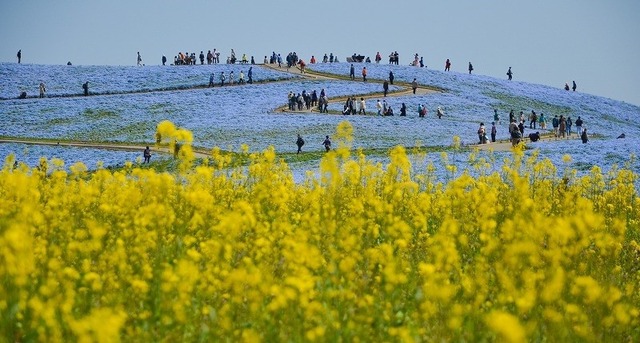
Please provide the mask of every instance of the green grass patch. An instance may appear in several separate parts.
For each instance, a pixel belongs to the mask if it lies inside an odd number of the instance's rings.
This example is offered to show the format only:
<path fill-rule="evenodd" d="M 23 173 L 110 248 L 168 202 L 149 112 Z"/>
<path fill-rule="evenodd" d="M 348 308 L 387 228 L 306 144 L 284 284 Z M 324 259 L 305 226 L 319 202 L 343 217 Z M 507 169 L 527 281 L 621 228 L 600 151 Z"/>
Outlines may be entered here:
<path fill-rule="evenodd" d="M 117 113 L 113 111 L 107 110 L 103 110 L 85 109 L 85 111 L 81 114 L 88 119 L 98 120 L 98 119 L 119 117 L 120 115 Z"/>

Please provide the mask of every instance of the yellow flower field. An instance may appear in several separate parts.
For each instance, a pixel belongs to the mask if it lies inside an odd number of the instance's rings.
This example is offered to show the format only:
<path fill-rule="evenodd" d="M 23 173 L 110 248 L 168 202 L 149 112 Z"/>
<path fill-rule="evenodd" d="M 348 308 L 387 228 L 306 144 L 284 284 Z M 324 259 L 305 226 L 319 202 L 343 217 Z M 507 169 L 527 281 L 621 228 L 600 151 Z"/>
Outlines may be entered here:
<path fill-rule="evenodd" d="M 525 160 L 518 150 L 499 173 L 484 172 L 487 161 L 469 161 L 481 176 L 462 175 L 442 184 L 433 179 L 432 166 L 415 171 L 409 155 L 402 146 L 391 150 L 389 166 L 375 164 L 350 149 L 351 126 L 342 122 L 334 136 L 335 147 L 321 162 L 321 178 L 295 184 L 287 167 L 272 149 L 249 156 L 249 166 L 230 167 L 229 157 L 214 149 L 210 160 L 194 168 L 189 134 L 165 122 L 158 127 L 158 140 L 180 143 L 181 172 L 176 175 L 130 165 L 119 171 L 100 170 L 89 173 L 81 163 L 66 172 L 59 161 L 46 161 L 34 169 L 8 161 L 0 173 L 0 338 L 6 342 L 218 342 L 222 341 L 311 342 L 549 341 L 640 342 L 640 199 L 634 186 L 637 176 L 625 169 L 603 173 L 595 166 L 588 176 L 578 177 L 573 171 L 559 171 L 549 161 Z"/>

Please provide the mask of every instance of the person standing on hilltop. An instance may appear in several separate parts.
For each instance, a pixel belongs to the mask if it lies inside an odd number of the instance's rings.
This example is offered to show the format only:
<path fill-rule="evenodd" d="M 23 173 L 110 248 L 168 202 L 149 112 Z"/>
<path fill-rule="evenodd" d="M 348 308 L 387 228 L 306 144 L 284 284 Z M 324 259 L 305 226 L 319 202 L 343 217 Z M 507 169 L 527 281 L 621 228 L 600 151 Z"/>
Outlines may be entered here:
<path fill-rule="evenodd" d="M 509 67 L 507 73 L 506 73 L 508 77 L 508 80 L 512 80 L 512 76 L 513 74 L 511 70 L 511 67 Z"/>
<path fill-rule="evenodd" d="M 162 59 L 162 65 L 165 66 L 167 61 L 166 55 L 165 57 L 163 54 Z"/>
<path fill-rule="evenodd" d="M 577 88 L 577 85 L 575 81 L 572 81 L 572 90 L 575 92 Z"/>
<path fill-rule="evenodd" d="M 141 66 L 142 64 L 142 58 L 139 51 L 138 53 L 137 51 L 137 66 Z"/>
<path fill-rule="evenodd" d="M 450 59 L 446 59 L 445 65 L 445 69 L 443 70 L 447 71 L 450 71 L 451 64 Z"/>
<path fill-rule="evenodd" d="M 468 67 L 469 74 L 472 74 L 472 72 L 474 69 L 470 61 Z"/>
<path fill-rule="evenodd" d="M 17 55 L 18 64 L 22 63 L 21 62 L 22 53 L 21 52 L 21 48 L 17 53 L 16 57 Z"/>

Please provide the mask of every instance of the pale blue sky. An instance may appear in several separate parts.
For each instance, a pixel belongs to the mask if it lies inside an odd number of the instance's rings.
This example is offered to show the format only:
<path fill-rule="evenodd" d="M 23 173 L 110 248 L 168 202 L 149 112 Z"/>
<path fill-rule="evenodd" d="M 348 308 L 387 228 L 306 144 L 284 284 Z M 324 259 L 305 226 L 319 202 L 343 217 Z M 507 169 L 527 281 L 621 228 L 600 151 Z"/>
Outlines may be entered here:
<path fill-rule="evenodd" d="M 354 52 L 373 57 L 378 50 L 384 56 L 398 50 L 401 64 L 408 64 L 416 52 L 421 55 L 430 69 L 443 69 L 446 58 L 451 59 L 454 71 L 466 72 L 468 63 L 473 62 L 475 73 L 504 78 L 508 66 L 512 67 L 514 79 L 560 87 L 575 79 L 579 90 L 640 105 L 640 0 L 539 0 L 535 1 L 505 0 L 451 0 L 447 1 L 395 0 L 348 1 L 344 0 L 301 1 L 173 0 L 0 0 L 0 62 L 16 62 L 17 49 L 22 49 L 23 63 L 91 65 L 135 65 L 138 50 L 147 65 L 160 64 L 163 53 L 171 62 L 178 51 L 198 52 L 217 48 L 224 59 L 233 47 L 237 54 L 253 55 L 258 62 L 273 51 L 284 54 L 294 50 L 305 60 L 332 52 L 343 61 Z"/>

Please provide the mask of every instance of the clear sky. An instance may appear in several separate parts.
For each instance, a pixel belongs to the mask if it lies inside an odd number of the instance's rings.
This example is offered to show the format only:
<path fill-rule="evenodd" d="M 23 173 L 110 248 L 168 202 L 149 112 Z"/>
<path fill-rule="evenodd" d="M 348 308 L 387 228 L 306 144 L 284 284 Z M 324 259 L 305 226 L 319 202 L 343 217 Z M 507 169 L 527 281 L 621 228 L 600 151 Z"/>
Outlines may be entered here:
<path fill-rule="evenodd" d="M 237 55 L 255 56 L 257 63 L 273 51 L 283 54 L 294 51 L 307 62 L 313 54 L 317 58 L 331 51 L 343 61 L 355 52 L 372 58 L 378 50 L 384 56 L 398 50 L 401 64 L 408 64 L 416 52 L 422 57 L 429 68 L 443 69 L 446 58 L 452 59 L 452 71 L 465 72 L 470 61 L 474 64 L 474 73 L 504 78 L 508 66 L 512 67 L 514 79 L 560 87 L 575 80 L 580 91 L 612 98 L 640 105 L 640 0 L 459 0 L 437 1 L 413 0 L 374 0 L 360 1 L 338 0 L 302 1 L 268 0 L 264 1 L 206 0 L 0 0 L 0 62 L 16 62 L 16 51 L 22 50 L 22 63 L 92 65 L 135 65 L 138 50 L 147 65 L 159 65 L 163 54 L 171 61 L 178 51 L 196 52 L 219 49 L 223 60 L 234 49 Z"/>

